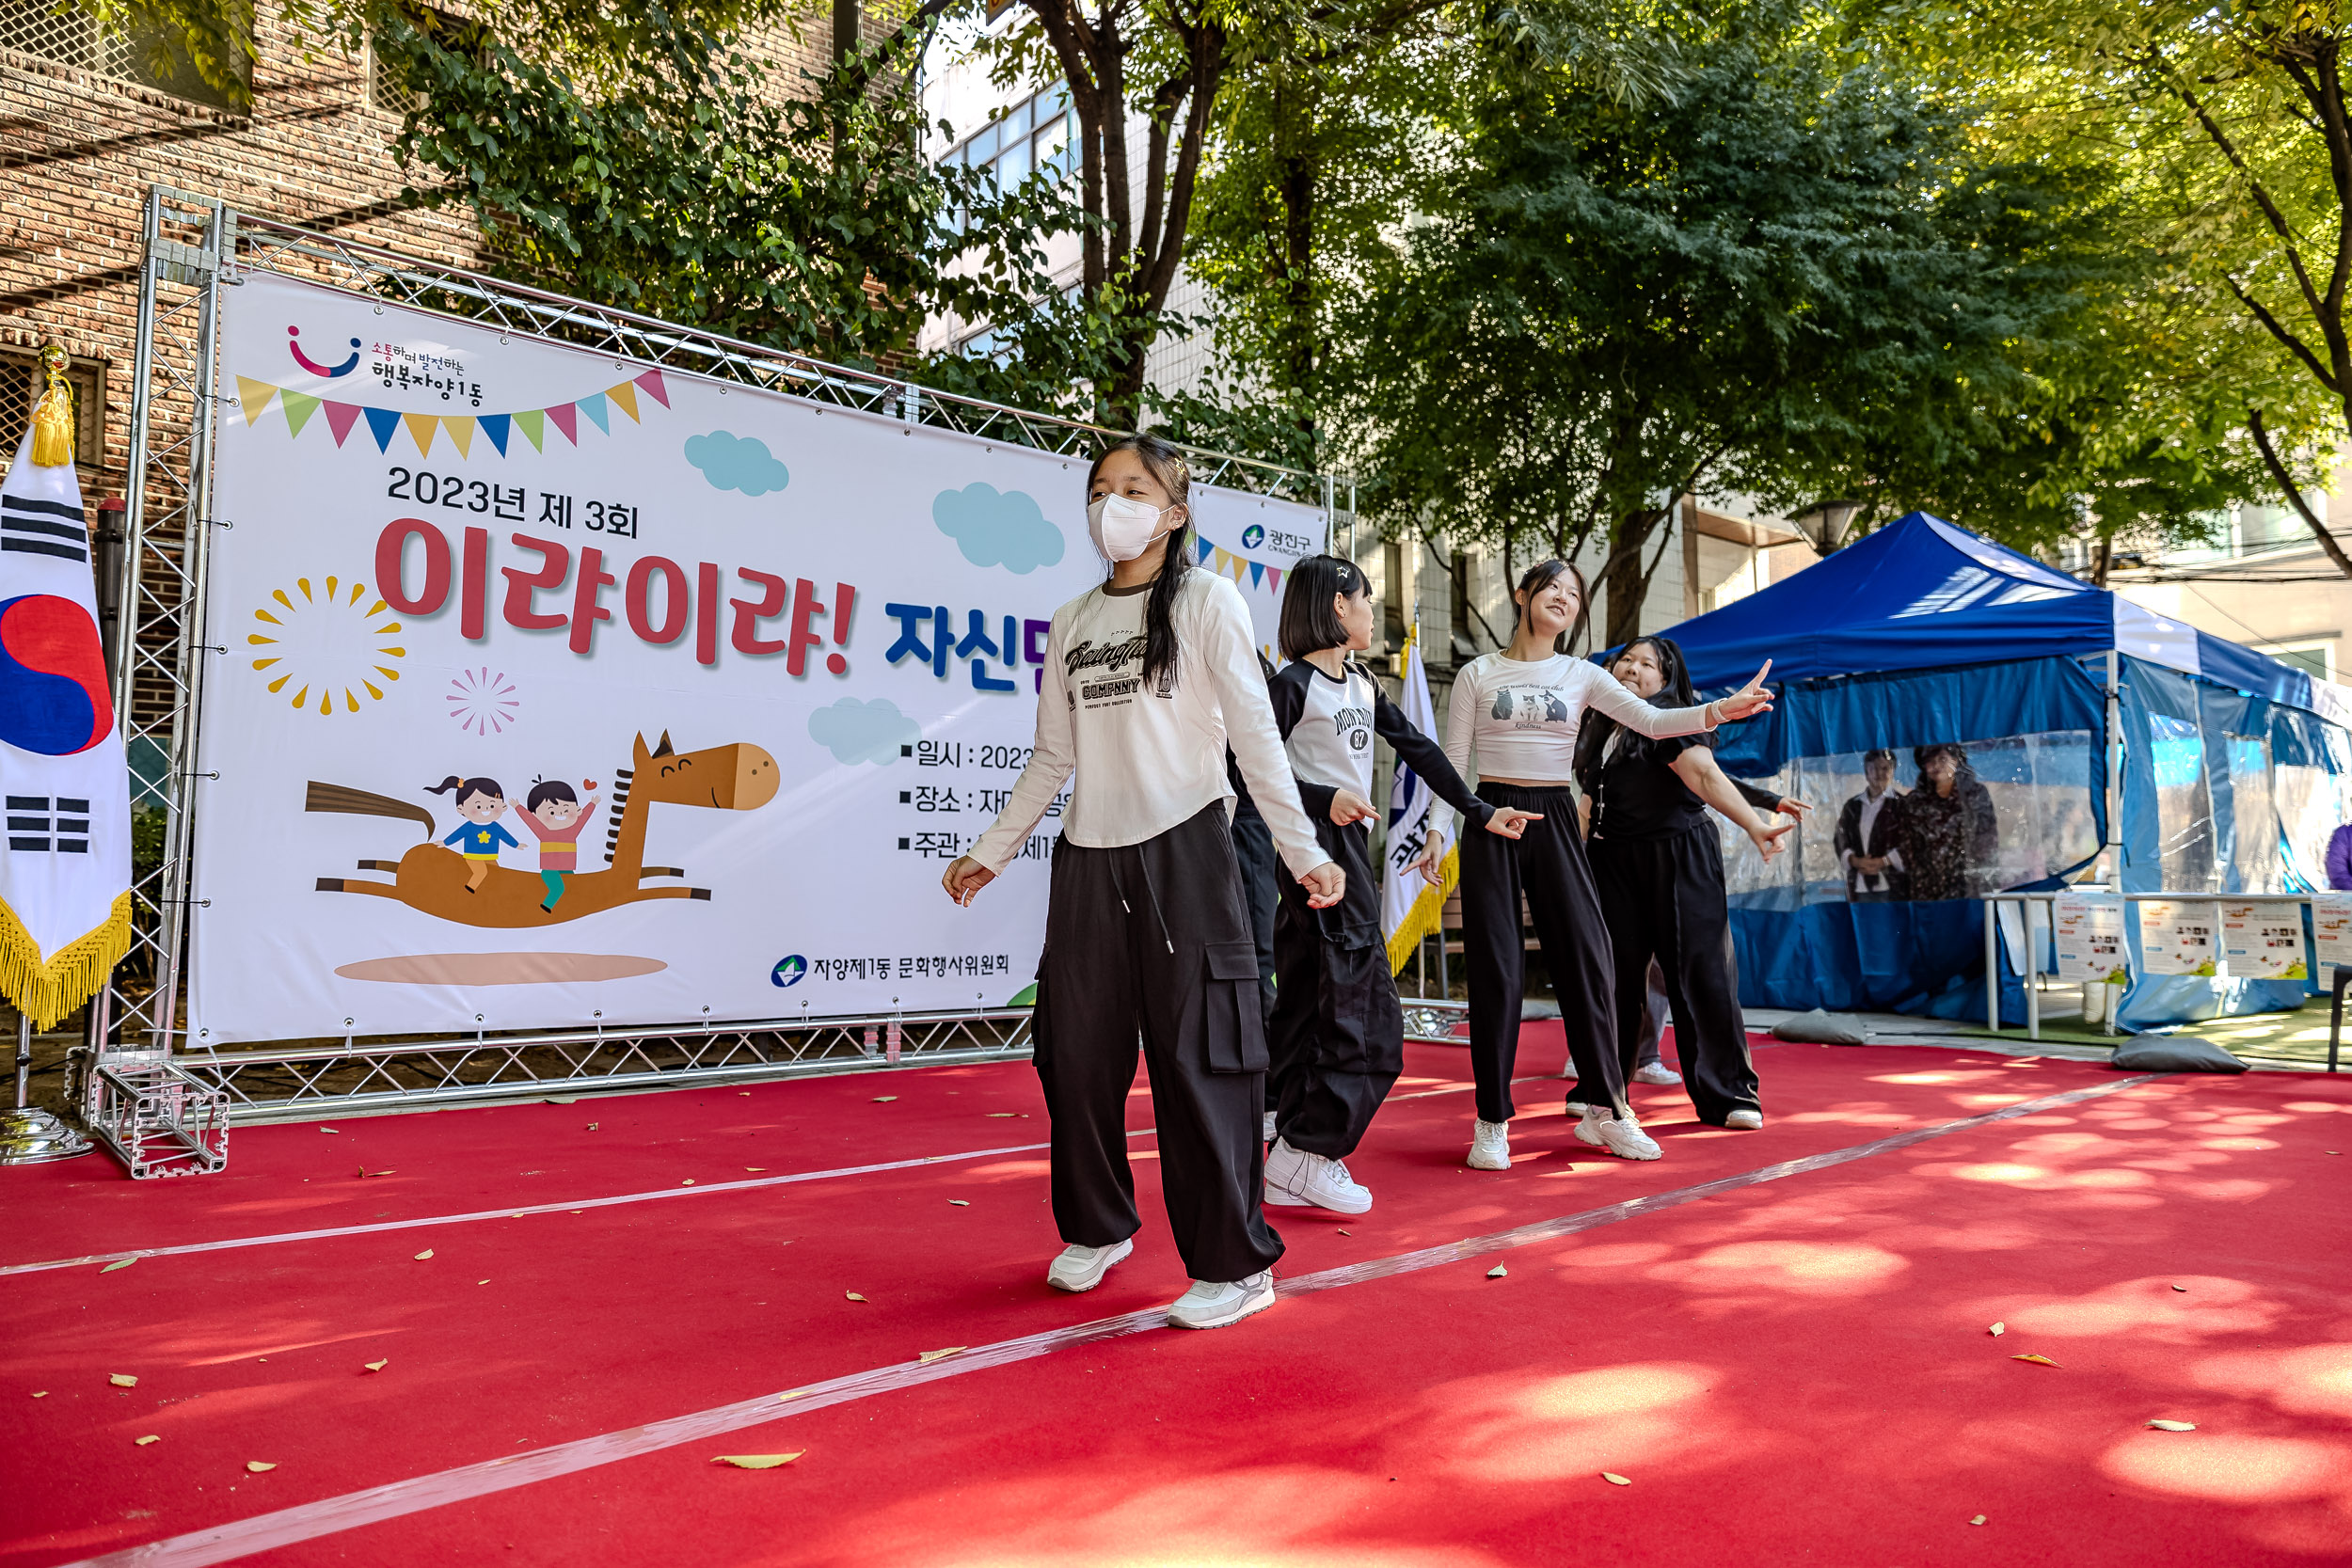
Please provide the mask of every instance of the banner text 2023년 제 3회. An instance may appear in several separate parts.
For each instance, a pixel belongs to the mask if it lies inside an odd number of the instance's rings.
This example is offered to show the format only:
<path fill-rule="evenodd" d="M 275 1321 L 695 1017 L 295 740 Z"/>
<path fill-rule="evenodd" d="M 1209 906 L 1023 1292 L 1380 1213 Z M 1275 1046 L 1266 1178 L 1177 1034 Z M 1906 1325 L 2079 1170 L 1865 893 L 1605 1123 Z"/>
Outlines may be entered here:
<path fill-rule="evenodd" d="M 938 901 L 936 878 L 994 816 L 1027 757 L 1050 612 L 1104 575 L 1084 527 L 1086 461 L 704 380 L 261 274 L 224 301 L 223 383 L 233 391 L 217 439 L 214 546 L 206 641 L 228 649 L 206 687 L 197 787 L 190 1037 L 194 1042 L 1000 1007 L 1027 991 L 1041 939 L 1051 816 L 984 911 Z M 1201 565 L 1236 580 L 1268 645 L 1284 570 L 1325 540 L 1319 511 L 1235 492 L 1195 488 Z"/>

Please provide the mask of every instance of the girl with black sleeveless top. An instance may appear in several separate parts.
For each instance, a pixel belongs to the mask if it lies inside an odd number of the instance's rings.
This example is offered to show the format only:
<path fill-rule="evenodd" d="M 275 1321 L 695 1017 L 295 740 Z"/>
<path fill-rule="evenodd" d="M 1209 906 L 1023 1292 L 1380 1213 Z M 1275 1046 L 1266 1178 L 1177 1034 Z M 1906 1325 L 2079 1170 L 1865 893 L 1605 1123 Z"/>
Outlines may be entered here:
<path fill-rule="evenodd" d="M 1740 1009 L 1719 832 L 1707 811 L 1710 805 L 1742 830 L 1768 861 L 1778 853 L 1794 819 L 1768 827 L 1752 807 L 1780 808 L 1780 798 L 1732 780 L 1716 765 L 1706 735 L 1645 737 L 1603 716 L 1579 737 L 1575 771 L 1590 810 L 1586 848 L 1613 947 L 1618 1064 L 1629 1075 L 1640 1049 L 1645 976 L 1654 957 L 1662 974 L 1683 1080 L 1701 1122 L 1744 1130 L 1761 1129 L 1761 1111 Z M 1629 693 L 1662 710 L 1687 707 L 1695 698 L 1679 648 L 1670 638 L 1645 636 L 1630 642 L 1610 668 Z"/>

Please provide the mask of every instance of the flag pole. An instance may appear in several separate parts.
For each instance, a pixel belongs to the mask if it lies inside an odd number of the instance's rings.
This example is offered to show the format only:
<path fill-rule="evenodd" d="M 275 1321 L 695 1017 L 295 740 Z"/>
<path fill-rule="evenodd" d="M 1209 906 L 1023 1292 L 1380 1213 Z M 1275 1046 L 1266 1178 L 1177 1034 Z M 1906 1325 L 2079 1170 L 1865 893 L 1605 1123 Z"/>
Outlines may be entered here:
<path fill-rule="evenodd" d="M 0 1165 L 22 1164 L 64 1159 L 90 1152 L 94 1145 L 47 1109 L 29 1106 L 29 1081 L 31 1059 L 31 1018 L 20 1009 L 18 1015 L 14 1109 L 0 1113 Z"/>

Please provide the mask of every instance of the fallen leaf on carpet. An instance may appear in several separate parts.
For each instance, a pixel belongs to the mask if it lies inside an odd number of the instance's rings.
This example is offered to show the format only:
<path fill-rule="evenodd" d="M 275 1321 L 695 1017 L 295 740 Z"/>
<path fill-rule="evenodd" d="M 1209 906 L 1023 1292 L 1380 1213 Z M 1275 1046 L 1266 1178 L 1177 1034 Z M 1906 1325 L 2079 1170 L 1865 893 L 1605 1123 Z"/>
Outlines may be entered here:
<path fill-rule="evenodd" d="M 250 1473 L 262 1473 L 276 1469 L 277 1465 L 275 1462 L 246 1461 L 245 1467 Z"/>
<path fill-rule="evenodd" d="M 1986 1516 L 1981 1514 L 1972 1517 L 1969 1523 L 1973 1526 L 1980 1526 L 1986 1523 Z"/>
<path fill-rule="evenodd" d="M 987 1113 L 986 1116 L 993 1118 L 997 1118 L 1009 1117 L 1015 1115 L 1014 1113 Z"/>
<path fill-rule="evenodd" d="M 968 1200 L 955 1199 L 948 1199 L 948 1203 L 952 1206 L 967 1207 L 971 1205 Z"/>
<path fill-rule="evenodd" d="M 429 1248 L 414 1256 L 414 1260 L 426 1260 L 432 1259 L 435 1255 L 433 1249 Z"/>
<path fill-rule="evenodd" d="M 872 1102 L 880 1103 L 892 1101 L 896 1101 L 898 1097 L 895 1095 L 875 1097 Z"/>
<path fill-rule="evenodd" d="M 1343 1227 L 1338 1229 L 1336 1233 L 1344 1236 L 1350 1235 L 1353 1233 Z"/>
<path fill-rule="evenodd" d="M 927 1364 L 960 1353 L 969 1347 L 957 1346 L 918 1353 L 918 1364 Z"/>
<path fill-rule="evenodd" d="M 364 1369 L 370 1372 L 377 1372 L 389 1364 L 389 1358 L 364 1364 Z"/>
<path fill-rule="evenodd" d="M 101 1273 L 112 1272 L 128 1267 L 138 1260 L 136 1257 L 120 1259 L 103 1267 Z"/>
<path fill-rule="evenodd" d="M 681 1185 L 688 1186 L 695 1185 L 695 1181 L 691 1179 L 687 1179 L 681 1181 Z"/>
<path fill-rule="evenodd" d="M 747 1172 L 755 1173 L 761 1173 L 765 1171 L 767 1167 L 743 1167 Z"/>
<path fill-rule="evenodd" d="M 779 1395 L 779 1402 L 787 1402 L 803 1397 L 806 1394 L 807 1390 L 798 1390 L 788 1391 Z"/>
<path fill-rule="evenodd" d="M 109 1382 L 111 1386 L 122 1387 L 132 1387 L 137 1385 L 138 1379 L 135 1375 L 115 1373 L 109 1375 Z"/>
<path fill-rule="evenodd" d="M 148 1446 L 160 1441 L 159 1435 L 142 1435 L 135 1440 L 135 1446 Z"/>
<path fill-rule="evenodd" d="M 1625 1486 L 1630 1484 L 1629 1478 L 1612 1472 L 1599 1472 L 1602 1479 L 1615 1485 Z"/>
<path fill-rule="evenodd" d="M 553 1104 L 568 1104 L 576 1102 L 580 1097 L 551 1097 L 543 1099 L 543 1102 Z"/>
<path fill-rule="evenodd" d="M 751 1091 L 739 1091 L 739 1097 L 750 1097 Z"/>
<path fill-rule="evenodd" d="M 778 1467 L 790 1463 L 803 1455 L 807 1450 L 798 1450 L 793 1452 L 778 1454 L 716 1456 L 712 1462 L 744 1469 L 767 1469 Z"/>
<path fill-rule="evenodd" d="M 2175 1284 L 2170 1287 L 2174 1291 L 2185 1293 L 2187 1289 L 2185 1285 Z"/>
<path fill-rule="evenodd" d="M 322 1127 L 318 1130 L 323 1133 L 338 1133 L 340 1130 L 329 1127 Z"/>
<path fill-rule="evenodd" d="M 485 1286 L 491 1282 L 487 1278 L 477 1281 L 478 1286 Z"/>
<path fill-rule="evenodd" d="M 48 1390 L 33 1391 L 30 1397 L 37 1399 L 40 1398 L 47 1397 Z"/>
<path fill-rule="evenodd" d="M 2192 1423 L 2159 1418 L 2150 1420 L 2147 1424 L 2150 1428 L 2169 1432 L 2187 1432 L 2197 1430 L 2196 1425 Z"/>
<path fill-rule="evenodd" d="M 2058 1369 L 2059 1364 L 2044 1356 L 2034 1354 L 2022 1354 L 2010 1357 L 2013 1359 Z"/>
<path fill-rule="evenodd" d="M 1500 1278 L 1507 1276 L 1508 1270 L 1504 1265 L 1499 1264 L 1486 1272 L 1486 1277 L 1492 1278 Z"/>
<path fill-rule="evenodd" d="M 585 1131 L 594 1131 L 598 1130 L 600 1123 L 591 1123 L 586 1125 Z"/>
<path fill-rule="evenodd" d="M 2005 1322 L 1997 1322 L 1990 1325 L 1988 1332 L 1991 1336 L 1999 1337 L 2005 1334 Z"/>
<path fill-rule="evenodd" d="M 846 1300 L 853 1302 L 865 1303 L 868 1300 L 860 1293 L 853 1291 L 845 1291 Z"/>

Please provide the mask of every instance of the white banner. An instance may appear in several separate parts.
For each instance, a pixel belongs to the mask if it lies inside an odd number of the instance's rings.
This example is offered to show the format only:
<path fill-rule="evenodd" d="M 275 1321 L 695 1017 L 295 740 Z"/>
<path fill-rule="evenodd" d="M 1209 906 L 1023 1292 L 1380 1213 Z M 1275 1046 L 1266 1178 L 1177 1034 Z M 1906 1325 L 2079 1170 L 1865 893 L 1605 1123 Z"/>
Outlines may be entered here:
<path fill-rule="evenodd" d="M 2265 902 L 2235 902 L 2226 899 L 2219 905 L 2224 952 L 2230 976 L 2239 979 L 2307 978 L 2300 905 Z"/>
<path fill-rule="evenodd" d="M 1458 847 L 1449 845 L 1441 863 L 1442 880 L 1434 885 L 1410 864 L 1423 853 L 1435 796 L 1432 787 L 1399 758 L 1395 766 L 1387 815 L 1382 872 L 1382 930 L 1392 973 L 1399 971 L 1423 939 L 1441 929 L 1443 905 L 1458 877 Z M 1439 733 L 1416 631 L 1407 643 L 1400 705 L 1405 718 L 1424 735 L 1436 737 Z"/>
<path fill-rule="evenodd" d="M 2129 961 L 2123 939 L 2122 901 L 2118 895 L 2092 892 L 2061 894 L 2053 902 L 2054 943 L 2058 979 L 2070 982 L 2092 982 L 2121 986 L 2129 984 Z"/>
<path fill-rule="evenodd" d="M 229 400 L 218 435 L 208 642 L 229 650 L 208 671 L 197 785 L 191 1029 L 202 1044 L 299 1037 L 836 1015 L 996 1006 L 1027 999 L 1041 942 L 1052 816 L 984 902 L 958 911 L 937 879 L 993 816 L 1027 756 L 1050 611 L 1103 576 L 1084 526 L 1086 462 L 677 374 L 262 274 L 225 294 L 222 359 Z M 1269 644 L 1283 568 L 1325 537 L 1319 511 L 1203 487 L 1194 491 L 1204 564 L 1239 580 Z"/>
<path fill-rule="evenodd" d="M 2333 966 L 2352 967 L 2352 893 L 2329 893 L 2315 894 L 2312 899 L 2312 927 L 2316 961 L 2324 969 Z"/>
<path fill-rule="evenodd" d="M 2140 900 L 2136 903 L 2139 917 L 2142 960 L 2148 974 L 2214 976 L 2220 973 L 2219 919 L 2216 903 L 2206 900 Z"/>

